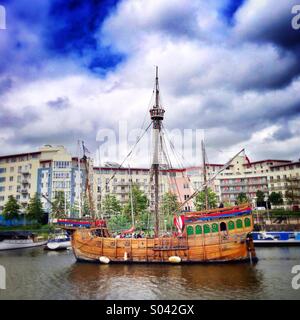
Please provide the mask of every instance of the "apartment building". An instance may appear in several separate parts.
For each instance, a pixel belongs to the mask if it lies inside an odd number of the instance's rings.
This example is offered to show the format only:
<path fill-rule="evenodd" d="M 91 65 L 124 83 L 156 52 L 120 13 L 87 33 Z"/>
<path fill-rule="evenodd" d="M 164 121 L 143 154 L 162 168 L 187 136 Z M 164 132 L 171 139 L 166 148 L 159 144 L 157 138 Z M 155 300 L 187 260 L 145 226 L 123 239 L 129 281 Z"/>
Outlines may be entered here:
<path fill-rule="evenodd" d="M 44 208 L 49 211 L 51 207 L 51 202 L 56 196 L 58 191 L 63 191 L 65 195 L 68 206 L 73 204 L 78 197 L 79 192 L 79 188 L 83 189 L 85 174 L 84 167 L 80 172 L 81 177 L 79 180 L 79 172 L 77 163 L 72 156 L 63 146 L 59 146 L 45 145 L 36 152 L 18 154 L 14 155 L 0 156 L 0 213 L 5 203 L 10 195 L 14 196 L 19 202 L 23 210 L 26 209 L 30 199 L 37 192 L 46 197 L 41 197 Z"/>
<path fill-rule="evenodd" d="M 267 196 L 269 189 L 269 177 L 271 170 L 271 166 L 286 163 L 290 163 L 290 161 L 282 160 L 277 160 L 271 159 L 253 162 L 250 162 L 247 157 L 243 156 L 238 156 L 232 163 L 232 165 L 228 171 L 222 176 L 218 177 L 220 185 L 220 198 L 222 202 L 229 202 L 233 204 L 236 202 L 238 194 L 245 193 L 248 199 L 255 199 L 257 190 L 264 192 Z"/>
<path fill-rule="evenodd" d="M 294 205 L 299 207 L 300 203 L 300 160 L 296 162 L 290 162 L 278 164 L 274 165 L 270 167 L 269 184 L 269 191 L 280 192 L 282 193 L 285 207 L 289 206 Z"/>
<path fill-rule="evenodd" d="M 37 190 L 37 177 L 39 165 L 40 152 L 34 152 L 30 153 L 26 153 L 4 156 L 0 156 L 0 211 L 2 210 L 5 203 L 10 195 L 14 195 L 24 209 L 27 206 L 29 199 L 34 195 Z"/>

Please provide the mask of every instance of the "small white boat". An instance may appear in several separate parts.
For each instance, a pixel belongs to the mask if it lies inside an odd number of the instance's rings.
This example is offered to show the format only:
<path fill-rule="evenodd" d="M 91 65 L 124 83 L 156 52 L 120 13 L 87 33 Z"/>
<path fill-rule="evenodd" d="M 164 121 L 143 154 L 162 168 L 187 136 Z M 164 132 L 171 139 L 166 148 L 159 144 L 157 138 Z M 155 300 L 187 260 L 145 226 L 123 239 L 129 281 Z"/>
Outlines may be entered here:
<path fill-rule="evenodd" d="M 38 237 L 34 234 L 30 232 L 25 232 L 12 231 L 8 232 L 4 232 L 0 233 L 0 250 L 7 250 L 18 249 L 36 247 L 46 245 L 47 241 L 43 239 Z"/>
<path fill-rule="evenodd" d="M 45 249 L 52 250 L 64 250 L 69 248 L 70 246 L 71 248 L 71 241 L 70 237 L 66 234 L 54 234 L 52 237 L 51 235 L 47 243 L 47 248 Z"/>

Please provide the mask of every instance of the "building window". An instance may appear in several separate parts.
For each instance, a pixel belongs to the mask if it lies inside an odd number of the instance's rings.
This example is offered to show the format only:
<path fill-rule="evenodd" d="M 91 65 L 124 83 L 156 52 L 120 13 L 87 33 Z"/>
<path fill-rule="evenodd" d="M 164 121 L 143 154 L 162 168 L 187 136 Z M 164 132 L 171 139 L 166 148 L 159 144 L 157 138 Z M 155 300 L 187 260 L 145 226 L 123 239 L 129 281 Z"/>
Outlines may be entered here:
<path fill-rule="evenodd" d="M 0 173 L 5 173 L 6 172 L 6 168 L 0 168 Z"/>
<path fill-rule="evenodd" d="M 10 183 L 11 182 L 13 181 L 13 177 L 12 175 L 9 179 Z"/>
<path fill-rule="evenodd" d="M 0 177 L 0 183 L 3 182 L 5 182 L 6 178 L 4 177 Z"/>
<path fill-rule="evenodd" d="M 54 167 L 57 168 L 69 168 L 70 166 L 70 162 L 68 161 L 54 161 Z"/>

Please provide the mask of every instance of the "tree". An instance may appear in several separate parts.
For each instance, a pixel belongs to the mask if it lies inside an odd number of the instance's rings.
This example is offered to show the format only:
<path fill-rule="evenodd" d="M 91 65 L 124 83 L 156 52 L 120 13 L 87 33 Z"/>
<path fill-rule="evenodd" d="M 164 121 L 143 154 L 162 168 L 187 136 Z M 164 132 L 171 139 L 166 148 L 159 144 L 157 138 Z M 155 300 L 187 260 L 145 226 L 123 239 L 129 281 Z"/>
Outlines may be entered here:
<path fill-rule="evenodd" d="M 106 194 L 102 203 L 102 209 L 103 213 L 109 216 L 115 215 L 120 213 L 122 208 L 121 209 L 121 205 L 119 201 L 116 197 L 117 196 L 113 195 L 107 194 L 107 196 Z"/>
<path fill-rule="evenodd" d="M 166 220 L 166 225 L 167 229 L 168 229 L 172 228 L 173 224 L 173 216 L 172 214 L 179 210 L 180 203 L 178 201 L 176 194 L 175 194 L 171 192 L 168 192 L 164 194 L 162 198 L 161 209 L 163 216 L 163 220 Z M 159 222 L 164 224 L 164 221 Z"/>
<path fill-rule="evenodd" d="M 133 185 L 132 188 L 132 195 L 133 211 L 135 215 L 145 212 L 147 209 L 149 205 L 149 202 L 147 196 L 143 193 L 145 192 L 141 191 L 137 185 Z M 125 204 L 124 209 L 124 213 L 128 215 L 129 214 L 131 214 L 131 199 L 129 199 L 129 201 Z"/>
<path fill-rule="evenodd" d="M 70 207 L 70 212 L 71 216 L 79 216 L 79 205 L 78 201 L 74 201 L 74 202 Z"/>
<path fill-rule="evenodd" d="M 195 199 L 194 204 L 196 208 L 196 210 L 200 211 L 205 209 L 205 191 L 202 191 L 198 193 Z M 208 206 L 209 208 L 213 208 L 217 207 L 217 196 L 215 192 L 213 192 L 211 188 L 209 188 L 207 189 L 208 197 Z"/>
<path fill-rule="evenodd" d="M 91 216 L 91 211 L 88 197 L 86 196 L 84 196 L 83 200 L 82 211 L 82 215 L 85 216 Z"/>
<path fill-rule="evenodd" d="M 246 194 L 242 192 L 243 193 L 239 193 L 237 197 L 237 202 L 239 205 L 242 204 L 248 203 L 249 201 Z"/>
<path fill-rule="evenodd" d="M 52 211 L 52 218 L 62 218 L 66 217 L 65 210 L 65 196 L 63 191 L 58 191 L 54 200 L 53 203 L 51 213 Z"/>
<path fill-rule="evenodd" d="M 269 201 L 270 201 L 272 205 L 283 205 L 283 196 L 281 192 L 277 192 L 279 193 L 273 191 L 270 195 L 269 197 Z"/>
<path fill-rule="evenodd" d="M 35 193 L 34 197 L 30 199 L 30 201 L 26 211 L 27 215 L 28 218 L 32 220 L 36 220 L 37 222 L 41 224 L 45 223 L 45 212 L 44 212 L 42 203 L 38 194 L 39 193 Z"/>
<path fill-rule="evenodd" d="M 168 216 L 173 213 L 179 210 L 179 202 L 178 202 L 176 194 L 175 194 L 171 192 L 168 192 L 164 194 L 162 198 L 162 202 L 161 209 L 164 216 Z"/>
<path fill-rule="evenodd" d="M 119 213 L 118 213 L 114 215 L 108 220 L 108 226 L 110 230 L 114 231 L 118 231 L 129 229 L 131 225 L 131 221 L 128 216 L 123 215 Z"/>
<path fill-rule="evenodd" d="M 257 190 L 256 195 L 257 199 L 256 202 L 257 200 L 257 205 L 258 207 L 266 205 L 265 204 L 265 195 L 263 191 L 259 190 Z"/>
<path fill-rule="evenodd" d="M 5 219 L 6 220 L 19 219 L 20 210 L 20 206 L 14 196 L 10 195 L 8 198 L 8 200 L 4 206 L 3 211 L 3 215 Z"/>

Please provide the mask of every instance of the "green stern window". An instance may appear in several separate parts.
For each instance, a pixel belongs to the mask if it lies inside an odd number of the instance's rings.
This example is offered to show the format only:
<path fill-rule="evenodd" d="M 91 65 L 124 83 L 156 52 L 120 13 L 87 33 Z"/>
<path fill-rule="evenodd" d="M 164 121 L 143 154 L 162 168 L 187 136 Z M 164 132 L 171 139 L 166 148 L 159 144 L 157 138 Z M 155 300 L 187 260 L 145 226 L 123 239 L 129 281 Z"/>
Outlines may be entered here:
<path fill-rule="evenodd" d="M 194 234 L 194 230 L 193 226 L 188 226 L 187 229 L 187 235 L 193 235 Z"/>
<path fill-rule="evenodd" d="M 205 234 L 210 233 L 210 226 L 207 224 L 205 224 L 204 227 L 204 232 Z"/>
<path fill-rule="evenodd" d="M 195 233 L 198 234 L 202 234 L 202 227 L 199 225 L 197 225 L 195 229 Z"/>
<path fill-rule="evenodd" d="M 251 225 L 251 220 L 249 218 L 245 218 L 244 222 L 245 226 L 246 227 L 250 227 Z"/>
<path fill-rule="evenodd" d="M 243 224 L 241 219 L 238 219 L 236 222 L 237 229 L 238 228 L 240 228 L 238 229 L 243 228 Z"/>
<path fill-rule="evenodd" d="M 217 223 L 213 223 L 212 226 L 212 232 L 214 232 L 214 233 L 219 231 L 218 224 Z"/>
<path fill-rule="evenodd" d="M 228 230 L 234 230 L 235 228 L 234 222 L 233 221 L 229 221 L 228 224 Z"/>

